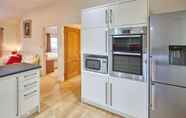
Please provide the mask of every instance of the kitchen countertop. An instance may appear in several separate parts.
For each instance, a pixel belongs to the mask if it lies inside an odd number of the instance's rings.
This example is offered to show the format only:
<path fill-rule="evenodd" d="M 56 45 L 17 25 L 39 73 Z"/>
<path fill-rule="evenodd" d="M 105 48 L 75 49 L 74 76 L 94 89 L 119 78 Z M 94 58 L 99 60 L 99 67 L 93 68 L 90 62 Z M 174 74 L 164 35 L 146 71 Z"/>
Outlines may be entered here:
<path fill-rule="evenodd" d="M 32 70 L 41 68 L 41 66 L 36 64 L 20 63 L 22 64 L 18 64 L 8 65 L 0 66 L 0 77 L 3 77 L 19 73 Z"/>

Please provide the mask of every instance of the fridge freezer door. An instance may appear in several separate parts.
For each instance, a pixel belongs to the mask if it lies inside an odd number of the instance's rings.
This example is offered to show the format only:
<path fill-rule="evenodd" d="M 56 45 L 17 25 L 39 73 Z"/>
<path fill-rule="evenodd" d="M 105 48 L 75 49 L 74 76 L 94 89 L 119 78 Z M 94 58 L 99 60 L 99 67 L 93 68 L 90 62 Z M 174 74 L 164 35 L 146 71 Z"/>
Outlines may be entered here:
<path fill-rule="evenodd" d="M 185 86 L 186 88 L 186 67 L 184 66 L 171 65 L 155 64 L 154 63 L 150 65 L 152 66 L 151 73 L 152 74 L 151 76 L 152 81 L 156 81 L 164 83 L 168 83 L 180 86 Z"/>
<path fill-rule="evenodd" d="M 152 89 L 152 95 L 151 102 L 152 106 L 151 111 L 151 115 L 150 113 L 151 118 L 186 118 L 186 88 L 181 88 L 174 86 L 165 85 L 154 83 L 153 82 Z"/>

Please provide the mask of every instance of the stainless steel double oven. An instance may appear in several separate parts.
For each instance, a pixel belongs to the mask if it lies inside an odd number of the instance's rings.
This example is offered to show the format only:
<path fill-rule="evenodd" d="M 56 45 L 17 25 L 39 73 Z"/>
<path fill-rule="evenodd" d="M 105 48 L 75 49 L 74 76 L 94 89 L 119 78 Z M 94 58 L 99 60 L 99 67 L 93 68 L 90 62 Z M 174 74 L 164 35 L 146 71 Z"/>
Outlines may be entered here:
<path fill-rule="evenodd" d="M 110 48 L 109 55 L 109 71 L 110 75 L 116 77 L 120 77 L 128 79 L 131 79 L 139 81 L 145 81 L 144 76 L 143 77 L 146 67 L 145 65 L 147 61 L 147 42 L 147 27 L 143 26 L 141 27 L 135 27 L 119 28 L 115 28 L 110 31 L 109 34 L 110 39 L 109 40 L 109 50 Z"/>

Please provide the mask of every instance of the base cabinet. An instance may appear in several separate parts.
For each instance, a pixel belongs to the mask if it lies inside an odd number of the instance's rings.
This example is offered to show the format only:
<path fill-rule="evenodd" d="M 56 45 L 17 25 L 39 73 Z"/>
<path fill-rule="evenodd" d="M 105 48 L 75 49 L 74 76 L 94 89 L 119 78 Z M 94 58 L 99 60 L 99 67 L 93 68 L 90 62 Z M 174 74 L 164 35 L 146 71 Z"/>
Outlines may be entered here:
<path fill-rule="evenodd" d="M 17 118 L 18 112 L 17 99 L 18 101 L 17 90 L 17 81 L 16 77 L 12 76 L 8 77 L 2 78 L 0 78 L 0 117 L 3 118 Z"/>
<path fill-rule="evenodd" d="M 134 81 L 127 79 L 114 78 L 110 78 L 111 88 L 112 93 L 111 96 L 111 107 L 116 110 L 122 113 L 132 117 L 133 118 L 147 118 L 148 104 L 147 87 L 146 83 L 135 81 Z"/>
<path fill-rule="evenodd" d="M 106 94 L 107 94 L 106 90 L 107 85 L 107 81 L 108 77 L 104 75 L 91 73 L 92 72 L 85 72 L 81 75 L 83 76 L 82 79 L 82 99 L 85 99 L 94 103 L 105 106 L 107 101 Z"/>
<path fill-rule="evenodd" d="M 32 113 L 37 111 L 38 113 L 40 110 L 40 71 L 38 70 L 30 70 L 32 71 L 28 71 L 5 77 L 1 78 L 0 79 L 0 118 L 23 118 L 28 117 Z"/>
<path fill-rule="evenodd" d="M 83 72 L 82 81 L 82 100 L 87 100 L 84 102 L 93 105 L 95 105 L 102 108 L 123 116 L 126 118 L 147 118 L 148 114 L 148 103 L 147 84 L 143 82 L 140 82 L 127 79 L 123 78 L 119 78 L 109 77 L 108 75 L 104 75 L 91 72 Z"/>

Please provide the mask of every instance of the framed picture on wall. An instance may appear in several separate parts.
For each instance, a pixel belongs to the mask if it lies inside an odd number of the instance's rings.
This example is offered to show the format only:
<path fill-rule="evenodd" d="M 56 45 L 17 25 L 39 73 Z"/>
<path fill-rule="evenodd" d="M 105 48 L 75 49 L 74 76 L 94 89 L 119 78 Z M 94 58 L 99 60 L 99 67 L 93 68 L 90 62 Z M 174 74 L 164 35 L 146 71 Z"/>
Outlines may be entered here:
<path fill-rule="evenodd" d="M 25 38 L 31 38 L 32 36 L 32 21 L 30 20 L 27 20 L 23 21 L 24 37 Z"/>

